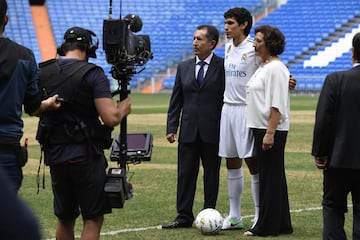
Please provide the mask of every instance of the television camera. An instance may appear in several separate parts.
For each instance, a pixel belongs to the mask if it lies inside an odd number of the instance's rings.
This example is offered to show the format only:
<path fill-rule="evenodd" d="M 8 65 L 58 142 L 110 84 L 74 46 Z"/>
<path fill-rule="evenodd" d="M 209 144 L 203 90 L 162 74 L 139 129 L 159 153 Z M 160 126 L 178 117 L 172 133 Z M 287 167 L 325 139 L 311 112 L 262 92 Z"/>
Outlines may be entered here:
<path fill-rule="evenodd" d="M 140 17 L 136 15 L 132 14 L 127 14 L 124 19 L 112 19 L 104 20 L 103 25 L 103 49 L 105 50 L 107 62 L 114 65 L 129 65 L 140 66 L 144 65 L 147 61 L 153 57 L 151 51 L 150 43 L 150 39 L 149 35 L 136 35 L 132 32 L 139 32 L 142 28 L 142 21 Z"/>
<path fill-rule="evenodd" d="M 136 72 L 135 66 L 143 66 L 153 57 L 150 46 L 150 37 L 147 35 L 135 35 L 134 32 L 139 32 L 142 28 L 142 21 L 139 16 L 132 14 L 128 14 L 122 20 L 120 15 L 120 19 L 112 19 L 112 1 L 110 0 L 109 15 L 109 19 L 103 20 L 103 48 L 105 52 L 107 62 L 112 65 L 111 72 L 113 78 L 118 81 L 118 89 L 112 93 L 113 96 L 120 94 L 120 101 L 124 100 L 129 94 L 128 85 L 133 75 L 142 71 Z M 153 137 L 151 133 L 127 133 L 127 119 L 123 118 L 120 125 L 120 134 L 117 134 L 113 140 L 110 150 L 110 160 L 118 162 L 118 167 L 109 169 L 104 189 L 113 208 L 123 208 L 125 200 L 132 199 L 132 184 L 130 183 L 126 173 L 126 165 L 130 163 L 138 164 L 142 161 L 150 161 L 151 157 Z"/>

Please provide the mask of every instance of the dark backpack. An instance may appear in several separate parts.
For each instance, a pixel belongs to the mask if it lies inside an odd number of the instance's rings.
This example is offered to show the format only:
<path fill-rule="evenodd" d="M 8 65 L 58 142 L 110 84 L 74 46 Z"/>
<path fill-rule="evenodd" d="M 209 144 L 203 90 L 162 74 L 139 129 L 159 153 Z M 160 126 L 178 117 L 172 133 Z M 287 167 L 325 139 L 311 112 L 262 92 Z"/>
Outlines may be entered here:
<path fill-rule="evenodd" d="M 81 83 L 82 79 L 87 72 L 92 69 L 98 67 L 94 64 L 83 61 L 79 61 L 75 62 L 63 71 L 58 64 L 58 59 L 52 59 L 47 61 L 46 61 L 39 64 L 39 89 L 41 90 L 43 99 L 45 99 L 58 93 L 60 99 L 66 103 L 80 105 L 78 109 L 83 109 L 83 107 L 91 107 L 88 105 L 91 105 L 93 100 L 90 94 L 86 91 L 81 91 Z"/>
<path fill-rule="evenodd" d="M 57 59 L 52 59 L 39 64 L 39 88 L 42 92 L 43 100 L 58 93 L 62 103 L 62 107 L 56 111 L 61 111 L 61 118 L 58 123 L 47 123 L 41 116 L 36 137 L 40 144 L 44 146 L 47 144 L 58 144 L 77 143 L 86 141 L 91 142 L 103 149 L 109 148 L 112 142 L 111 133 L 113 129 L 101 124 L 97 115 L 90 115 L 96 112 L 93 97 L 89 91 L 83 91 L 82 80 L 85 74 L 92 69 L 99 67 L 94 64 L 83 61 L 78 61 L 73 63 L 63 70 L 60 67 Z M 51 115 L 51 112 L 45 112 L 43 116 Z"/>

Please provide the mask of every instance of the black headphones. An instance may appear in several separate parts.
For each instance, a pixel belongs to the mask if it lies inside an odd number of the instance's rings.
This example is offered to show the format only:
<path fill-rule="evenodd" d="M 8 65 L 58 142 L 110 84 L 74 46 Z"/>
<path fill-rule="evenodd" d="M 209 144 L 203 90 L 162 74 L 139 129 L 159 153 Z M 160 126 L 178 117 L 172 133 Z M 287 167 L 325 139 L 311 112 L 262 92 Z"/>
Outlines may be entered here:
<path fill-rule="evenodd" d="M 64 35 L 63 42 L 57 49 L 57 53 L 61 56 L 65 56 L 64 45 L 66 43 L 73 42 L 77 42 L 87 44 L 86 52 L 87 52 L 88 57 L 96 58 L 96 51 L 98 48 L 99 42 L 97 37 L 95 33 L 87 29 L 86 29 L 79 27 L 72 27 L 66 31 Z M 92 40 L 93 36 L 96 40 L 94 44 Z"/>

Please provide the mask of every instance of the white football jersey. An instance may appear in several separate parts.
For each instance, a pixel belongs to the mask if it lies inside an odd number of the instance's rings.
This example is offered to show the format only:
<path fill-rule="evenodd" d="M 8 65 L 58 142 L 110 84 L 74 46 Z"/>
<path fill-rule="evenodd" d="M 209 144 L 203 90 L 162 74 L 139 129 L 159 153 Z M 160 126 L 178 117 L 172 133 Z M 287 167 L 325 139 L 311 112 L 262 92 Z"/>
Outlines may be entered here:
<path fill-rule="evenodd" d="M 225 74 L 225 83 L 224 102 L 232 104 L 245 104 L 246 94 L 246 85 L 249 80 L 259 66 L 261 62 L 261 58 L 255 56 L 255 53 L 253 45 L 253 40 L 251 37 L 247 37 L 242 43 L 235 47 L 231 38 L 225 45 L 225 56 L 224 60 Z"/>

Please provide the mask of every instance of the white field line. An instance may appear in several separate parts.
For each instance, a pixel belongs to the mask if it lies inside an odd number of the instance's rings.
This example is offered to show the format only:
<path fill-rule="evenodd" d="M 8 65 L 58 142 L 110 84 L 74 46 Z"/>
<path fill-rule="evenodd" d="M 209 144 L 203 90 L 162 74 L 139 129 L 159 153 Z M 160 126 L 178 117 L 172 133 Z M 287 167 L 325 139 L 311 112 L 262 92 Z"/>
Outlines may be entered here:
<path fill-rule="evenodd" d="M 102 231 L 101 236 L 105 236 L 114 235 L 121 233 L 130 232 L 135 232 L 148 230 L 157 229 L 161 229 L 162 227 L 162 225 L 158 225 L 156 226 L 144 227 L 138 228 L 120 229 L 115 231 L 103 232 Z M 322 210 L 322 207 L 310 207 L 312 208 L 296 209 L 290 210 L 291 213 L 299 213 L 307 211 L 317 211 Z M 242 216 L 242 218 L 252 218 L 255 216 L 253 215 L 245 215 L 247 216 Z M 55 238 L 51 238 L 49 239 L 45 239 L 48 240 L 56 240 Z M 80 238 L 80 236 L 76 236 L 76 238 Z M 352 207 L 352 205 L 347 206 L 350 207 Z"/>

